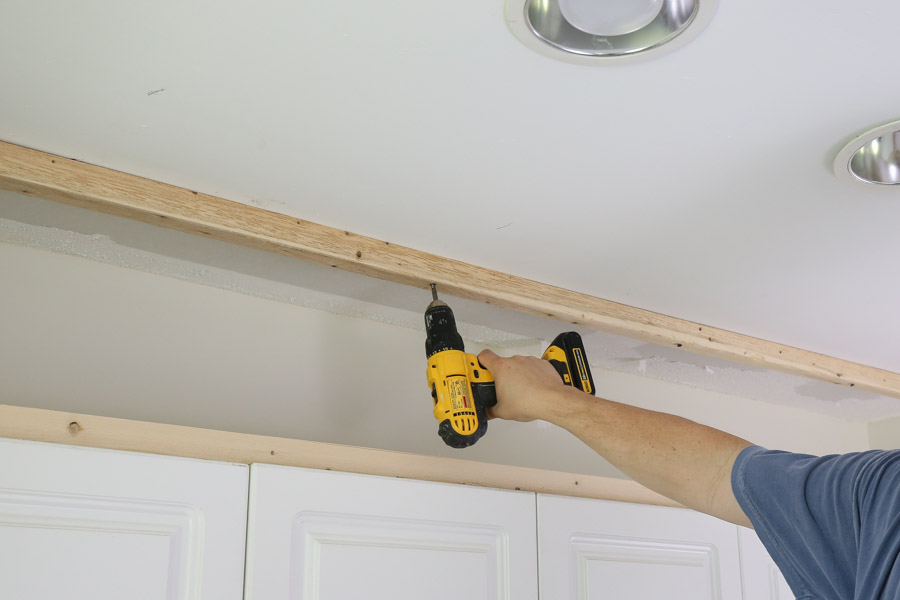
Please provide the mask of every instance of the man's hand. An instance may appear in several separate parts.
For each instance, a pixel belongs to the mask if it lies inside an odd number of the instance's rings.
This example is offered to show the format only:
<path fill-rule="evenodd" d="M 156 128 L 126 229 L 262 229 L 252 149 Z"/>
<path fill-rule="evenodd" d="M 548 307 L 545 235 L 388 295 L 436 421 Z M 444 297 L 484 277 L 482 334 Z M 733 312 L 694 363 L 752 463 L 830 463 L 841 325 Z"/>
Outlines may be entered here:
<path fill-rule="evenodd" d="M 534 357 L 502 358 L 486 349 L 479 356 L 479 361 L 494 375 L 498 404 L 488 411 L 489 416 L 520 421 L 545 420 L 568 430 L 621 470 L 640 483 L 689 507 L 741 525 L 750 526 L 732 491 L 730 476 L 735 457 L 751 442 L 679 417 L 593 397 L 574 388 L 564 386 L 557 372 L 548 362 Z"/>
<path fill-rule="evenodd" d="M 479 362 L 494 375 L 498 401 L 496 406 L 488 409 L 488 416 L 524 422 L 549 418 L 555 401 L 561 394 L 565 394 L 566 390 L 557 371 L 546 361 L 535 357 L 517 356 L 510 358 L 503 358 L 489 350 L 484 350 L 478 356 Z"/>

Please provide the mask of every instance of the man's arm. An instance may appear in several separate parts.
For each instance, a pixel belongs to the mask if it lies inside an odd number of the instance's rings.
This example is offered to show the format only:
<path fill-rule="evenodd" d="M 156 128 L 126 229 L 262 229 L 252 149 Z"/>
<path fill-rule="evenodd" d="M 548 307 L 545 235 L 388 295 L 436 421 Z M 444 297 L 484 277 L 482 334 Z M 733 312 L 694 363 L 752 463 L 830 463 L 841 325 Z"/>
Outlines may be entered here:
<path fill-rule="evenodd" d="M 481 363 L 491 371 L 496 381 L 498 403 L 490 412 L 490 416 L 521 421 L 542 419 L 567 429 L 615 466 L 639 483 L 688 507 L 740 525 L 752 527 L 734 496 L 731 485 L 732 467 L 740 451 L 751 445 L 748 441 L 680 417 L 639 408 L 594 397 L 562 384 L 557 373 L 549 363 L 534 357 L 501 358 L 487 349 L 478 356 Z"/>

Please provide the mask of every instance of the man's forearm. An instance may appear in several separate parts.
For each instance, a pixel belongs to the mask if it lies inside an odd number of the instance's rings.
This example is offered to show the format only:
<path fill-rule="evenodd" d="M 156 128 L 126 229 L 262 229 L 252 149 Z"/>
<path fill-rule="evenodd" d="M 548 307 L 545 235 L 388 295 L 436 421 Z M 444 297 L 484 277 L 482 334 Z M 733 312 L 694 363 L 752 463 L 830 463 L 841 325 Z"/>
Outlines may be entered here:
<path fill-rule="evenodd" d="M 733 495 L 730 478 L 733 464 L 739 452 L 751 444 L 745 440 L 683 418 L 588 396 L 571 388 L 560 390 L 559 402 L 554 402 L 544 419 L 568 430 L 630 477 L 649 488 L 689 507 L 741 525 L 751 526 Z"/>

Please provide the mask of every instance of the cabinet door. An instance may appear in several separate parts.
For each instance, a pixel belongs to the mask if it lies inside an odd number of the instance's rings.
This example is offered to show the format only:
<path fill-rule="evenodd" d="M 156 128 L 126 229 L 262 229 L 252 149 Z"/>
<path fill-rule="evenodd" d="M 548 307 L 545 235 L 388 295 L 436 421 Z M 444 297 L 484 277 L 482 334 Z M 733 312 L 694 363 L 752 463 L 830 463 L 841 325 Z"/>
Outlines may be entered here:
<path fill-rule="evenodd" d="M 743 578 L 744 600 L 789 600 L 795 598 L 783 576 L 755 532 L 751 529 L 739 527 L 739 537 Z"/>
<path fill-rule="evenodd" d="M 680 600 L 734 600 L 740 598 L 741 584 L 736 526 L 689 510 L 594 500 L 538 495 L 540 587 L 542 600 Z"/>
<path fill-rule="evenodd" d="M 266 465 L 252 465 L 245 600 L 461 600 L 537 600 L 535 505 L 534 494 L 392 478 Z"/>
<path fill-rule="evenodd" d="M 241 600 L 248 480 L 248 466 L 15 440 L 0 439 L 0 598 L 22 600 L 70 599 L 75 600 Z"/>

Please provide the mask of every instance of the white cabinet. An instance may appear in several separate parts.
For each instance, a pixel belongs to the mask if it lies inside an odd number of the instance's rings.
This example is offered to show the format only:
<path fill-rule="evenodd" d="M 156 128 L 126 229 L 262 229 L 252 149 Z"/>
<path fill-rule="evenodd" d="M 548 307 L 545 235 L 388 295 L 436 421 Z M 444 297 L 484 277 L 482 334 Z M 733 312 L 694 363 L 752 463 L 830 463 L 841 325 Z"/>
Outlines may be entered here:
<path fill-rule="evenodd" d="M 115 451 L 0 439 L 0 598 L 14 600 L 47 600 L 61 598 L 76 600 L 241 600 L 248 477 L 247 466 Z"/>
<path fill-rule="evenodd" d="M 537 600 L 537 568 L 534 494 L 419 481 L 265 465 L 252 465 L 245 600 L 423 600 Z"/>
<path fill-rule="evenodd" d="M 780 571 L 753 530 L 741 527 L 739 531 L 739 535 L 743 581 L 744 600 L 789 600 L 795 597 Z"/>
<path fill-rule="evenodd" d="M 538 495 L 538 519 L 541 598 L 545 600 L 706 600 L 738 600 L 741 596 L 741 581 L 736 526 L 689 510 L 553 496 Z"/>
<path fill-rule="evenodd" d="M 245 600 L 471 600 L 787 600 L 793 596 L 754 532 L 687 510 L 269 465 L 245 465 L 0 439 L 0 598 L 20 600 L 70 599 L 77 600 L 241 600 L 243 590 Z"/>

